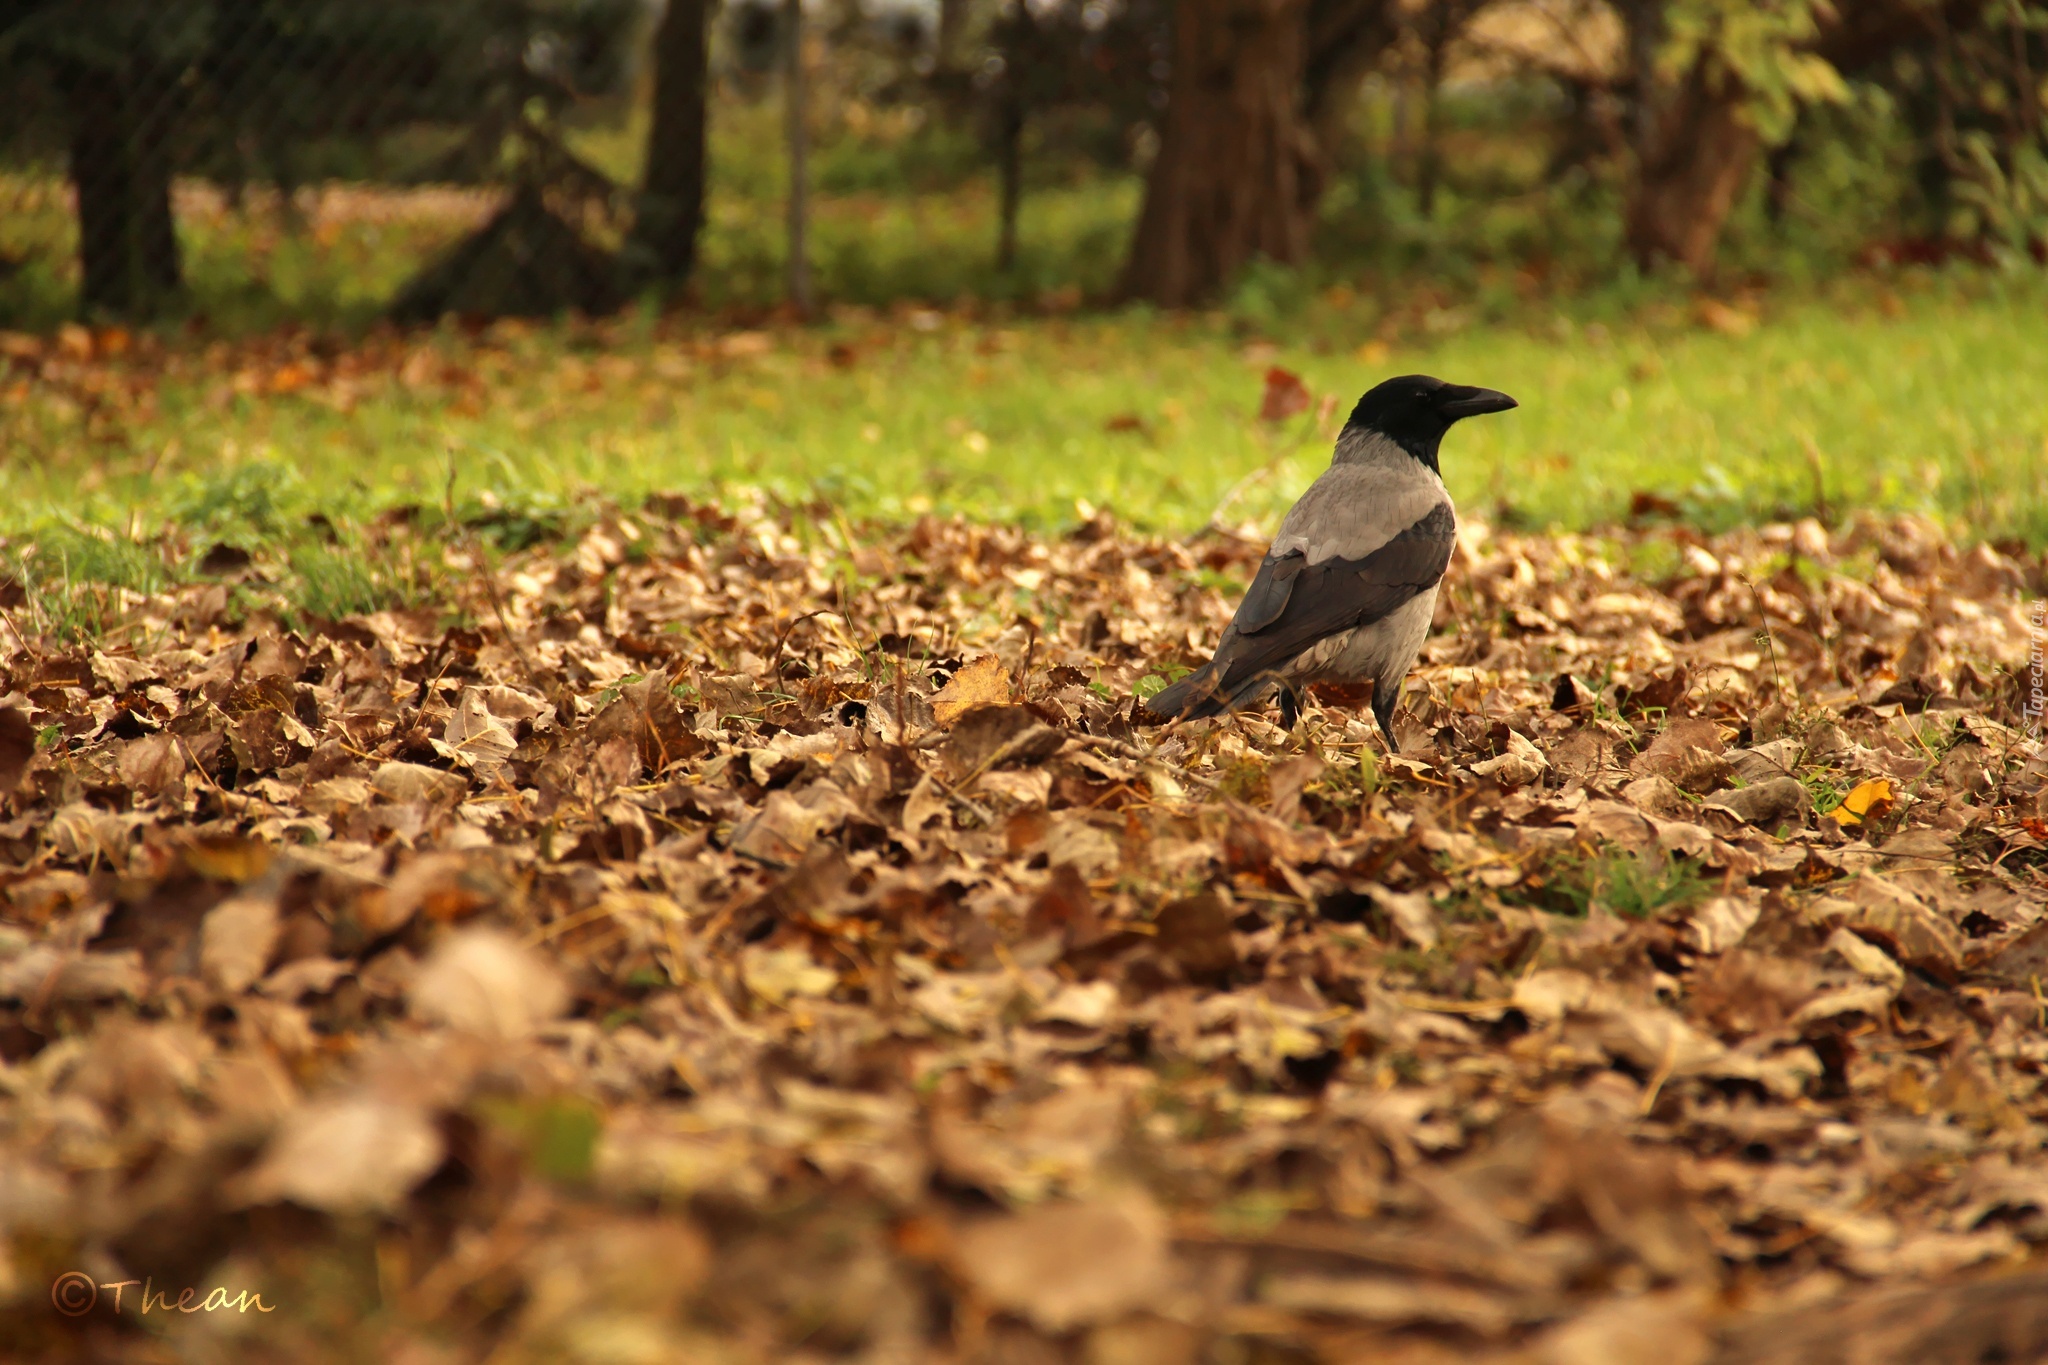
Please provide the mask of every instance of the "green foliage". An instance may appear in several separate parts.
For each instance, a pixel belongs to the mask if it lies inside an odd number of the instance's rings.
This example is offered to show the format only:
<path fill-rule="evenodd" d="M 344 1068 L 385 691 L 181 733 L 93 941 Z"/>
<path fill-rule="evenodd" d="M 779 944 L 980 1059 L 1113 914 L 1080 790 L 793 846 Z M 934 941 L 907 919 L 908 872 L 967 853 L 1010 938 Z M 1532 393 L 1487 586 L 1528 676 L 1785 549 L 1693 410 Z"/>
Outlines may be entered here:
<path fill-rule="evenodd" d="M 604 1114 L 596 1105 L 575 1096 L 528 1098 L 491 1097 L 479 1103 L 480 1117 L 523 1152 L 535 1171 L 545 1177 L 566 1184 L 579 1184 L 589 1180 L 604 1125 Z"/>
<path fill-rule="evenodd" d="M 168 521 L 200 534 L 252 536 L 259 540 L 274 538 L 305 513 L 310 490 L 297 467 L 275 459 L 259 458 L 248 462 L 187 472 L 174 483 L 163 503 Z"/>
<path fill-rule="evenodd" d="M 1816 815 L 1825 815 L 1839 807 L 1847 794 L 1845 790 L 1836 786 L 1821 770 L 1813 770 L 1801 775 L 1801 780 L 1807 791 Z"/>
<path fill-rule="evenodd" d="M 1801 106 L 1846 103 L 1851 91 L 1839 72 L 1824 58 L 1806 48 L 1819 33 L 1821 16 L 1833 14 L 1827 0 L 1780 0 L 1762 4 L 1752 0 L 1675 0 L 1665 8 L 1668 41 L 1658 55 L 1658 67 L 1666 79 L 1677 80 L 1704 59 L 1713 61 L 1741 83 L 1748 94 L 1750 117 L 1767 143 L 1782 142 L 1789 134 Z"/>
<path fill-rule="evenodd" d="M 1133 694 L 1141 701 L 1148 701 L 1172 684 L 1174 677 L 1155 674 L 1148 674 L 1138 680 L 1133 689 Z M 1166 674 L 1183 676 L 1190 670 L 1184 666 L 1177 666 L 1166 670 Z"/>
<path fill-rule="evenodd" d="M 293 578 L 291 597 L 295 605 L 315 619 L 330 620 L 405 604 L 408 595 L 389 565 L 377 565 L 358 547 L 329 546 L 315 542 L 292 548 L 287 559 Z"/>
<path fill-rule="evenodd" d="M 2048 243 L 2048 155 L 2040 146 L 2021 146 L 2002 159 L 1990 133 L 1974 129 L 1960 137 L 1960 153 L 1969 173 L 1958 187 L 1957 200 L 1975 213 L 1982 232 L 2005 265 L 2025 267 L 2040 244 Z"/>
<path fill-rule="evenodd" d="M 1376 752 L 1367 744 L 1348 746 L 1329 755 L 1324 771 L 1310 789 L 1326 801 L 1341 808 L 1351 808 L 1361 804 L 1379 791 L 1382 785 L 1382 773 Z"/>
<path fill-rule="evenodd" d="M 1553 909 L 1580 917 L 1597 907 L 1626 918 L 1647 919 L 1664 913 L 1687 909 L 1704 899 L 1709 888 L 1692 863 L 1684 859 L 1614 850 L 1600 853 L 1574 852 L 1554 860 L 1538 894 Z"/>
<path fill-rule="evenodd" d="M 33 534 L 0 543 L 0 583 L 18 585 L 23 595 L 24 624 L 63 641 L 106 639 L 125 612 L 124 594 L 145 595 L 164 590 L 176 577 L 161 545 L 139 543 L 107 528 L 58 523 Z"/>

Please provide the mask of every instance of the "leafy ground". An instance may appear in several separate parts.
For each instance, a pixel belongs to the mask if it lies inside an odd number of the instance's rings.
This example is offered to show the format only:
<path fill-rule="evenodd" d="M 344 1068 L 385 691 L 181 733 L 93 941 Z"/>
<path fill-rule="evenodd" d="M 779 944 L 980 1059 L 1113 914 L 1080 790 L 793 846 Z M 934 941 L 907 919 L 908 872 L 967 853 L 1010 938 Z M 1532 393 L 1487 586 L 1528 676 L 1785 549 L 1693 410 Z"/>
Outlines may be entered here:
<path fill-rule="evenodd" d="M 1710 537 L 1676 526 L 1591 539 L 1468 528 L 1390 759 L 1347 699 L 1323 698 L 1292 736 L 1254 716 L 1168 728 L 1137 722 L 1130 698 L 1212 641 L 1261 546 L 1223 532 L 1159 539 L 1095 516 L 1062 536 L 929 517 L 905 527 L 671 498 L 509 554 L 415 512 L 365 523 L 363 551 L 433 578 L 436 607 L 319 618 L 285 590 L 276 557 L 208 546 L 192 581 L 103 595 L 91 644 L 41 627 L 19 585 L 7 596 L 0 685 L 0 1211 L 5 1334 L 13 1360 L 1492 1362 L 1961 1362 L 2048 1356 L 2042 973 L 2048 966 L 2048 764 L 2036 712 L 2043 558 L 1953 542 L 1916 517 L 1786 522 Z"/>
<path fill-rule="evenodd" d="M 588 490 L 630 505 L 653 490 L 764 488 L 787 502 L 901 520 L 929 511 L 1011 519 L 1047 532 L 1074 523 L 1077 500 L 1168 532 L 1275 516 L 1326 461 L 1330 436 L 1361 390 L 1387 374 L 1417 369 L 1503 388 L 1525 400 L 1513 418 L 1461 428 L 1444 463 L 1455 495 L 1499 524 L 1582 529 L 1650 511 L 1711 528 L 1813 512 L 1832 524 L 1859 507 L 1932 513 L 1964 539 L 2048 543 L 2048 287 L 2039 276 L 1957 271 L 1845 282 L 1820 293 L 1709 298 L 1600 296 L 1557 308 L 1517 298 L 1511 277 L 1491 305 L 1414 290 L 1389 299 L 1334 289 L 1302 303 L 1187 318 L 1126 314 L 1003 318 L 983 309 L 841 310 L 822 327 L 709 327 L 701 317 L 642 313 L 600 324 L 356 335 L 289 331 L 210 341 L 113 330 L 0 335 L 0 533 L 96 525 L 148 544 L 166 530 L 195 544 L 162 546 L 152 572 L 186 577 L 208 538 L 289 546 L 316 513 L 347 539 L 394 506 L 452 507 L 463 516 L 561 523 Z M 1309 400 L 1283 422 L 1260 420 L 1263 377 L 1275 365 L 1303 377 Z M 65 559 L 92 567 L 108 556 L 84 549 Z"/>

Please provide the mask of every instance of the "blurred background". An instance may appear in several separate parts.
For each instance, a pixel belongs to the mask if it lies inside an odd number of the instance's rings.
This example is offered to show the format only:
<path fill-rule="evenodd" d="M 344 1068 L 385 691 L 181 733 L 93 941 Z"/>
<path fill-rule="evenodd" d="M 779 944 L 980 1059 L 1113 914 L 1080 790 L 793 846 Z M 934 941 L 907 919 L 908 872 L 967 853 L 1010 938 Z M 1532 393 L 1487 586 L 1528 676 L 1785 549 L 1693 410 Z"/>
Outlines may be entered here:
<path fill-rule="evenodd" d="M 197 318 L 215 326 L 608 311 L 650 294 L 731 310 L 979 300 L 1044 312 L 1111 300 L 1284 306 L 1326 287 L 1415 277 L 1475 298 L 1576 291 L 1672 266 L 1722 285 L 1809 279 L 1879 262 L 2039 262 L 2048 233 L 2048 4 L 2027 0 L 938 0 L 0 0 L 0 326 L 44 331 L 67 319 Z"/>
<path fill-rule="evenodd" d="M 801 523 L 956 514 L 1054 530 L 1106 511 L 1145 528 L 1261 534 L 1321 466 L 1356 395 L 1386 375 L 1424 370 L 1522 397 L 1514 419 L 1462 428 L 1444 467 L 1461 508 L 1500 526 L 1582 529 L 1659 519 L 1693 527 L 1910 510 L 1969 537 L 2048 542 L 2048 0 L 413 0 L 0 0 L 0 562 L 46 561 L 36 581 L 149 587 L 197 574 L 215 543 L 327 566 L 346 580 L 308 599 L 335 612 L 434 596 L 376 559 L 392 517 L 477 528 L 508 545 L 574 532 L 594 507 L 667 491 L 784 503 Z"/>

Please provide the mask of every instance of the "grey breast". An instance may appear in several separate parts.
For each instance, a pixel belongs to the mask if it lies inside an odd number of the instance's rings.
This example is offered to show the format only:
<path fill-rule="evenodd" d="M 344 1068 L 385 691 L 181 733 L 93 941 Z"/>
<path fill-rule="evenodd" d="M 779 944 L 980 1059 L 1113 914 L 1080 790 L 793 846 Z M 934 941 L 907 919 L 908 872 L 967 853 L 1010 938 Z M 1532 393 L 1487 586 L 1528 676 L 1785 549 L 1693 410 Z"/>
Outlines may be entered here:
<path fill-rule="evenodd" d="M 1309 566 L 1333 558 L 1359 561 L 1428 517 L 1439 506 L 1452 510 L 1450 497 L 1438 474 L 1382 435 L 1348 431 L 1340 438 L 1332 465 L 1309 488 L 1284 519 L 1267 556 L 1275 558 L 1300 550 Z"/>

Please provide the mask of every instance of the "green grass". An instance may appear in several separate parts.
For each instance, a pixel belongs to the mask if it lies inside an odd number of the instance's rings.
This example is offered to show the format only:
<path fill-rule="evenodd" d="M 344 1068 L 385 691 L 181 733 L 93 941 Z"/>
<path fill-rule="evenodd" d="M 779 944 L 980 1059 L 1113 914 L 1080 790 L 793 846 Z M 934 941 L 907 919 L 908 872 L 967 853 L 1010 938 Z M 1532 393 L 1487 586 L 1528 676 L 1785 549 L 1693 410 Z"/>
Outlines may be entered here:
<path fill-rule="evenodd" d="M 320 385 L 290 394 L 236 393 L 228 372 L 284 363 L 260 348 L 210 360 L 192 346 L 118 420 L 42 383 L 18 382 L 0 413 L 0 532 L 78 522 L 146 538 L 167 524 L 194 538 L 267 540 L 316 513 L 358 523 L 398 503 L 438 510 L 450 493 L 505 546 L 550 534 L 588 491 L 631 502 L 650 492 L 760 490 L 855 517 L 958 513 L 1061 528 L 1084 502 L 1146 527 L 1182 532 L 1198 527 L 1245 476 L 1274 463 L 1227 513 L 1269 523 L 1327 462 L 1330 432 L 1365 386 L 1415 369 L 1509 390 L 1522 408 L 1462 425 L 1445 442 L 1443 471 L 1463 509 L 1507 524 L 1580 528 L 1620 518 L 1639 489 L 1670 499 L 1700 525 L 1869 507 L 1931 511 L 1966 535 L 2048 542 L 2048 283 L 2038 276 L 1956 272 L 1765 299 L 1758 329 L 1738 338 L 1699 327 L 1683 298 L 1595 296 L 1570 304 L 1444 310 L 1326 293 L 1263 328 L 1227 311 L 1176 318 L 1139 312 L 1004 321 L 845 312 L 831 325 L 771 333 L 761 354 L 727 354 L 689 318 L 637 313 L 600 328 L 562 326 L 473 339 L 451 330 L 420 339 L 459 382 L 400 383 L 386 363 L 340 407 Z M 1265 368 L 1274 363 L 1296 370 L 1335 407 L 1274 427 L 1255 418 Z"/>
<path fill-rule="evenodd" d="M 593 493 L 630 502 L 651 491 L 769 495 L 855 517 L 957 513 L 1059 529 L 1086 503 L 1149 529 L 1195 529 L 1250 475 L 1227 518 L 1269 525 L 1326 462 L 1332 430 L 1361 390 L 1386 375 L 1421 370 L 1514 392 L 1522 409 L 1462 426 L 1446 442 L 1443 471 L 1466 512 L 1510 526 L 1584 528 L 1620 519 L 1637 491 L 1657 495 L 1701 526 L 1866 508 L 1933 512 L 1963 535 L 2048 544 L 2048 277 L 2036 271 L 1843 273 L 1854 244 L 1899 228 L 1870 206 L 1892 203 L 1883 156 L 1815 158 L 1792 219 L 1772 227 L 1752 194 L 1729 227 L 1729 278 L 1762 279 L 1759 326 L 1740 337 L 1708 329 L 1683 289 L 1616 269 L 1617 209 L 1605 180 L 1542 185 L 1542 109 L 1514 96 L 1449 109 L 1453 175 L 1434 221 L 1421 218 L 1385 151 L 1387 106 L 1367 100 L 1326 201 L 1316 263 L 1297 272 L 1256 265 L 1215 311 L 1178 318 L 1137 310 L 1046 315 L 1109 288 L 1121 263 L 1140 188 L 1136 177 L 1049 144 L 1030 149 L 1019 266 L 996 273 L 993 177 L 970 129 L 838 99 L 818 101 L 813 237 L 828 324 L 775 331 L 758 354 L 717 339 L 780 298 L 783 178 L 776 101 L 722 101 L 713 113 L 713 194 L 691 309 L 665 316 L 643 307 L 609 323 L 391 337 L 364 331 L 378 303 L 420 260 L 488 212 L 488 199 L 452 190 L 330 189 L 295 223 L 269 203 L 231 211 L 218 196 L 184 185 L 179 212 L 196 316 L 161 328 L 167 366 L 124 360 L 49 383 L 0 356 L 0 532 L 53 593 L 143 573 L 75 540 L 155 544 L 170 573 L 217 541 L 278 550 L 281 571 L 307 583 L 307 609 L 410 599 L 428 587 L 417 565 L 369 563 L 367 527 L 394 505 L 453 511 L 494 547 L 512 548 L 573 529 Z M 53 173 L 0 175 L 0 252 L 26 263 L 0 278 L 0 326 L 55 328 L 68 306 L 69 215 Z M 274 383 L 307 349 L 282 320 L 310 322 L 344 355 L 382 354 L 346 385 Z M 636 176 L 643 114 L 630 111 L 579 131 L 579 147 L 624 182 Z M 1332 408 L 1274 427 L 1255 418 L 1264 369 L 1295 369 Z M 967 301 L 945 317 L 917 309 L 938 300 Z"/>
<path fill-rule="evenodd" d="M 1686 909 L 1704 899 L 1710 889 L 1691 862 L 1658 854 L 1644 856 L 1616 850 L 1597 854 L 1577 851 L 1555 858 L 1534 902 L 1554 912 L 1583 917 L 1596 905 L 1626 918 L 1647 919 L 1664 913 Z"/>

